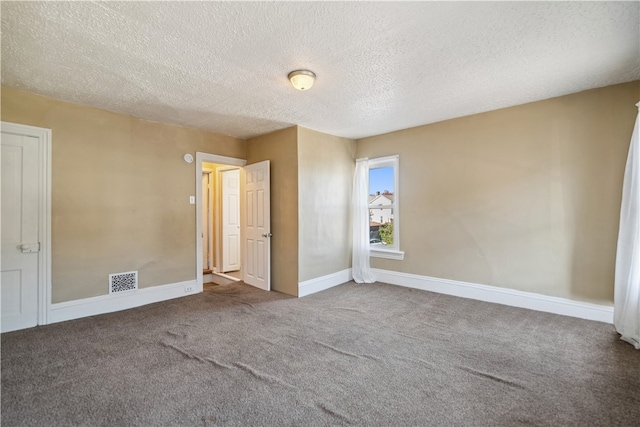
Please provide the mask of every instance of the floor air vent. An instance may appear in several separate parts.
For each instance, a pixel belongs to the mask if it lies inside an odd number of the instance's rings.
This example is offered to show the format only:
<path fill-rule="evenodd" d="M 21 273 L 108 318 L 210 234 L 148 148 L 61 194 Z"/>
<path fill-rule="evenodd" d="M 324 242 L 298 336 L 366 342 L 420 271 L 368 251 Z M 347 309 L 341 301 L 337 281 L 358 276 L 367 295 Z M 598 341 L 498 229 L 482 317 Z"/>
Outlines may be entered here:
<path fill-rule="evenodd" d="M 112 294 L 119 293 L 136 290 L 138 289 L 138 271 L 131 271 L 133 272 L 128 272 L 113 274 L 109 274 L 109 293 Z"/>

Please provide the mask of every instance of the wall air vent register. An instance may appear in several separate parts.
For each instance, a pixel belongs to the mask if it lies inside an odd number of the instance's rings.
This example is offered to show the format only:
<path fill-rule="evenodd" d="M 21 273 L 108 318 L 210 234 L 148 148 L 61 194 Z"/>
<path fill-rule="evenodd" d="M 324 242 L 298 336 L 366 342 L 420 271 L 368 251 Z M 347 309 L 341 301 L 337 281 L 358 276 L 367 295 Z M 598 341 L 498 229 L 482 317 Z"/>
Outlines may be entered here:
<path fill-rule="evenodd" d="M 130 272 L 118 273 L 109 275 L 109 294 L 113 294 L 134 291 L 138 289 L 138 271 L 132 271 Z"/>

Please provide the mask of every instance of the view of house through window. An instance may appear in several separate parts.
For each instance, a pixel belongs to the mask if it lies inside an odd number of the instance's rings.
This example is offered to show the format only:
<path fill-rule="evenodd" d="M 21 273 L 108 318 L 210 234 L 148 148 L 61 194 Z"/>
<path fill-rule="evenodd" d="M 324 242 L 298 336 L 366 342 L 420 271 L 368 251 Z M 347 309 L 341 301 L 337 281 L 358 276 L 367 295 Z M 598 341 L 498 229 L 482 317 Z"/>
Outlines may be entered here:
<path fill-rule="evenodd" d="M 370 168 L 369 173 L 369 208 L 370 242 L 371 246 L 394 247 L 394 219 L 395 197 L 394 167 L 390 166 L 383 166 L 385 167 Z"/>

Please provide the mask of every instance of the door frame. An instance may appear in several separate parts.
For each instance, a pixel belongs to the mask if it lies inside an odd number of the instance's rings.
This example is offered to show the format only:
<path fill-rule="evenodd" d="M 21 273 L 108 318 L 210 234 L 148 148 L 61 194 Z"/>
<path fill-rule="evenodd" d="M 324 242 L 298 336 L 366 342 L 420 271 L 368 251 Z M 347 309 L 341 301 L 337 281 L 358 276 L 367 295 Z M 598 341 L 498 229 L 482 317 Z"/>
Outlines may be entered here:
<path fill-rule="evenodd" d="M 51 306 L 51 210 L 52 142 L 52 130 L 50 129 L 14 123 L 0 121 L 0 131 L 12 134 L 37 138 L 38 142 L 38 164 L 39 168 L 38 177 L 39 194 L 38 223 L 38 236 L 40 247 L 38 254 L 38 325 L 44 325 L 48 323 L 49 314 Z"/>
<path fill-rule="evenodd" d="M 203 229 L 202 218 L 202 180 L 203 162 L 214 163 L 231 166 L 242 167 L 246 166 L 247 162 L 245 159 L 224 156 L 201 152 L 196 152 L 196 164 L 195 173 L 196 189 L 195 193 L 196 199 L 196 243 L 196 287 L 195 292 L 203 292 L 203 275 L 202 246 L 202 233 Z"/>
<path fill-rule="evenodd" d="M 210 249 L 208 263 L 209 261 L 209 268 L 213 269 L 214 265 L 217 264 L 214 259 L 212 255 L 214 247 L 214 230 L 216 227 L 215 221 L 213 221 L 213 214 L 215 211 L 214 190 L 212 182 L 215 182 L 214 177 L 215 170 L 211 168 L 206 168 L 202 167 L 203 175 L 208 173 L 208 177 L 210 186 L 208 193 L 209 203 L 208 211 L 209 215 L 209 223 L 208 236 L 206 236 L 209 242 Z"/>

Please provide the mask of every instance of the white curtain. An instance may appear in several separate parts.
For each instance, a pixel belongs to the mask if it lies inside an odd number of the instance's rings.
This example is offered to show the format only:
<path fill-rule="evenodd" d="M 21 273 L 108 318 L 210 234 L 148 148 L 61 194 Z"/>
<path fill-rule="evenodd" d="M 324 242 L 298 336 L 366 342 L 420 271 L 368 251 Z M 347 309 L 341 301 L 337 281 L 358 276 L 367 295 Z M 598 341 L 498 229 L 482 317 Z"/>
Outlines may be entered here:
<path fill-rule="evenodd" d="M 636 349 L 640 349 L 640 128 L 640 112 L 638 112 L 632 136 L 625 170 L 616 261 L 614 303 L 614 324 L 616 329 L 621 335 L 621 339 L 634 345 Z M 640 103 L 636 104 L 640 110 Z"/>
<path fill-rule="evenodd" d="M 352 264 L 352 273 L 354 281 L 358 283 L 373 283 L 375 279 L 371 272 L 369 254 L 369 223 L 368 196 L 369 192 L 368 183 L 369 174 L 368 159 L 364 158 L 356 161 L 353 190 L 353 241 Z"/>

